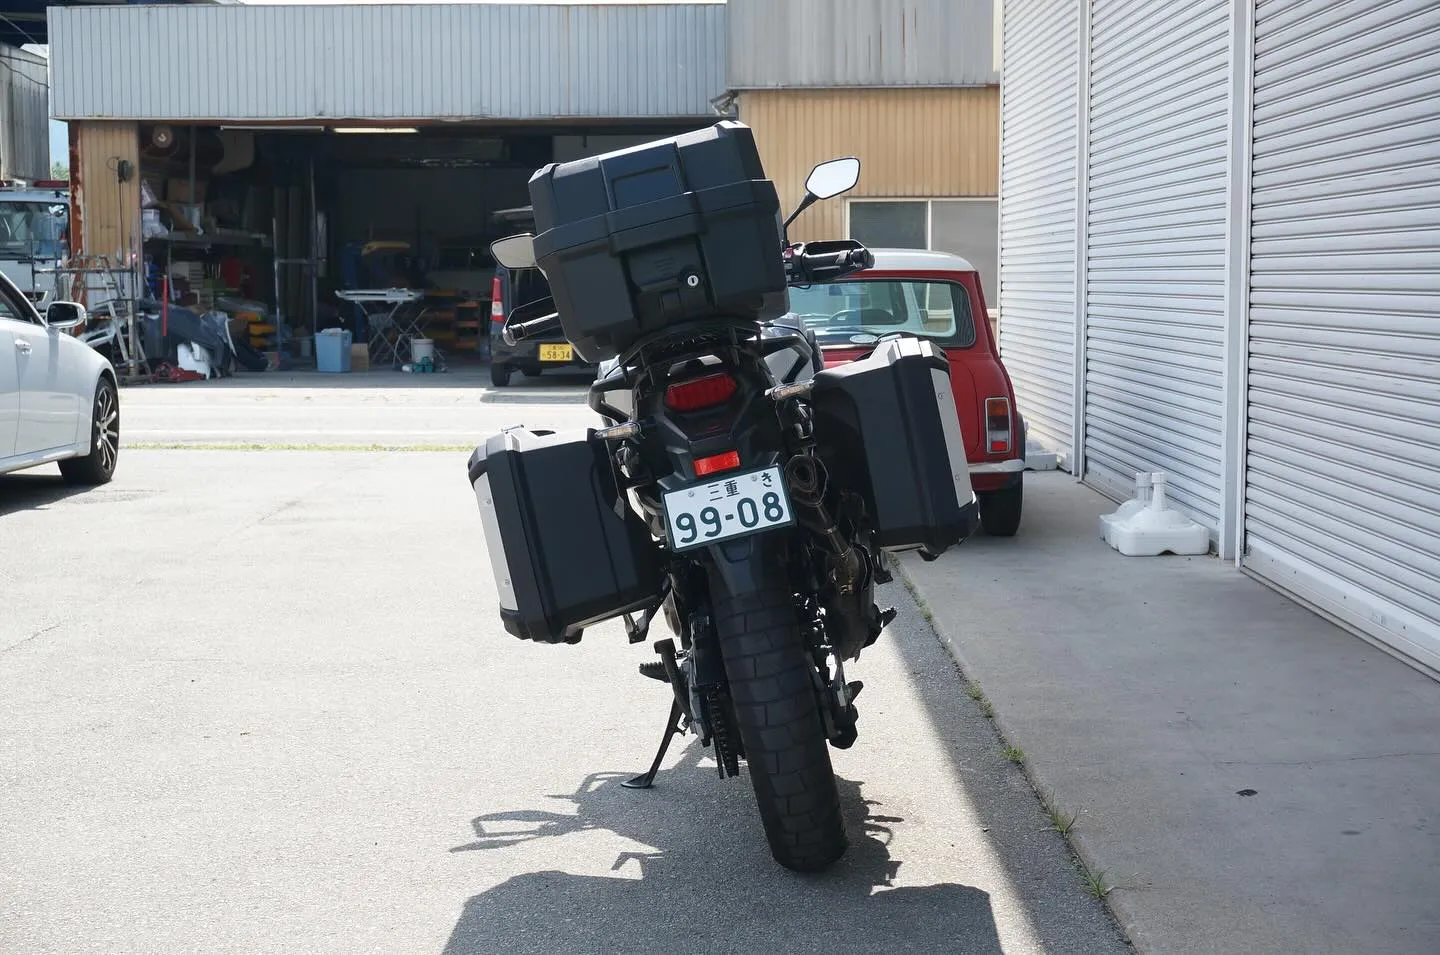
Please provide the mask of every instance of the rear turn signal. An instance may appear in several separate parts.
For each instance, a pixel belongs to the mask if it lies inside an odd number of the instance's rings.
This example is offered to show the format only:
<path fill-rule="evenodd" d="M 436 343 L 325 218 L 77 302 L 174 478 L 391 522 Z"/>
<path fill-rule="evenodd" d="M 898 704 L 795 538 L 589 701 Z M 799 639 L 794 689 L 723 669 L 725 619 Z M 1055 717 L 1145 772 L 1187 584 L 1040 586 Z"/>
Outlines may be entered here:
<path fill-rule="evenodd" d="M 501 291 L 501 281 L 499 276 L 495 276 L 492 281 L 492 300 L 490 316 L 492 323 L 504 324 L 505 318 L 503 307 Z"/>
<path fill-rule="evenodd" d="M 730 375 L 721 373 L 671 385 L 667 388 L 665 400 L 666 405 L 675 411 L 688 412 L 713 407 L 726 403 L 736 392 L 738 386 Z"/>
<path fill-rule="evenodd" d="M 1010 403 L 1007 397 L 986 398 L 985 408 L 987 443 L 987 453 L 1004 453 L 1011 450 L 1012 437 Z"/>
<path fill-rule="evenodd" d="M 694 467 L 697 478 L 719 472 L 734 469 L 740 467 L 740 458 L 737 452 L 732 451 L 694 460 Z"/>

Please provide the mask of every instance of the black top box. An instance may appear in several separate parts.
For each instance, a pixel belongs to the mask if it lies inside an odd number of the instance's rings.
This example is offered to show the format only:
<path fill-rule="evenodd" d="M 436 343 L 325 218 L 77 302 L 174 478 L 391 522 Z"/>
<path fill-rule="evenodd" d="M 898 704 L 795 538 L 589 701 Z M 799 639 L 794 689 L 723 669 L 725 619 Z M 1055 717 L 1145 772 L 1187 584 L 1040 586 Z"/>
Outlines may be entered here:
<path fill-rule="evenodd" d="M 788 312 L 778 192 L 765 176 L 751 130 L 740 122 L 724 121 L 709 128 L 602 155 L 544 167 L 529 182 L 537 233 L 534 244 L 537 263 L 549 280 L 565 336 L 587 362 L 611 359 L 644 336 L 682 322 L 729 315 L 766 322 Z"/>

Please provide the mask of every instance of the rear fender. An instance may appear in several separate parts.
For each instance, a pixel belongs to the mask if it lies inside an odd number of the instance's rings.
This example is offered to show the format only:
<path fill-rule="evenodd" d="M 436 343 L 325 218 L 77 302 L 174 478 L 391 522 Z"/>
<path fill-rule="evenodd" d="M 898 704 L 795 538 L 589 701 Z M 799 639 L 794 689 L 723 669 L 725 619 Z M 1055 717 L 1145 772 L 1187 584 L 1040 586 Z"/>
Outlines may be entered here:
<path fill-rule="evenodd" d="M 712 599 L 720 595 L 714 592 L 721 588 L 731 598 L 758 593 L 763 590 L 772 590 L 788 581 L 786 530 L 777 530 L 718 544 L 706 549 L 711 572 Z"/>

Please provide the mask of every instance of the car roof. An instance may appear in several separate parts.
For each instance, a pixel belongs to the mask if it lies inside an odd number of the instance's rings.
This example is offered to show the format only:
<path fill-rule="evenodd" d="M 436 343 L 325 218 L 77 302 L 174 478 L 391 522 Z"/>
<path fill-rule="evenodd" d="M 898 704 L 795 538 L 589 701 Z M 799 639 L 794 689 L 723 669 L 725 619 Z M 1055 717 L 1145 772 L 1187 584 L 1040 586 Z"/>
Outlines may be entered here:
<path fill-rule="evenodd" d="M 497 210 L 492 213 L 492 219 L 497 222 L 511 223 L 529 221 L 533 222 L 534 217 L 533 206 L 519 207 Z"/>
<path fill-rule="evenodd" d="M 869 248 L 875 259 L 874 271 L 976 271 L 975 267 L 961 256 L 946 252 L 909 249 Z"/>

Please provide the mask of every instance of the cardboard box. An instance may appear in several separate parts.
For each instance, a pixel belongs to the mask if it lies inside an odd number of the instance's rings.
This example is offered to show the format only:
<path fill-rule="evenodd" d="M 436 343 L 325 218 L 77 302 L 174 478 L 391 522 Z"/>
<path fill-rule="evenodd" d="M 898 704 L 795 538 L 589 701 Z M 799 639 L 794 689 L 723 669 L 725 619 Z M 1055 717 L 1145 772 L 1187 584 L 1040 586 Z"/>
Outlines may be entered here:
<path fill-rule="evenodd" d="M 351 372 L 364 371 L 368 371 L 370 367 L 370 359 L 368 349 L 368 345 L 363 343 L 356 343 L 351 346 Z"/>

